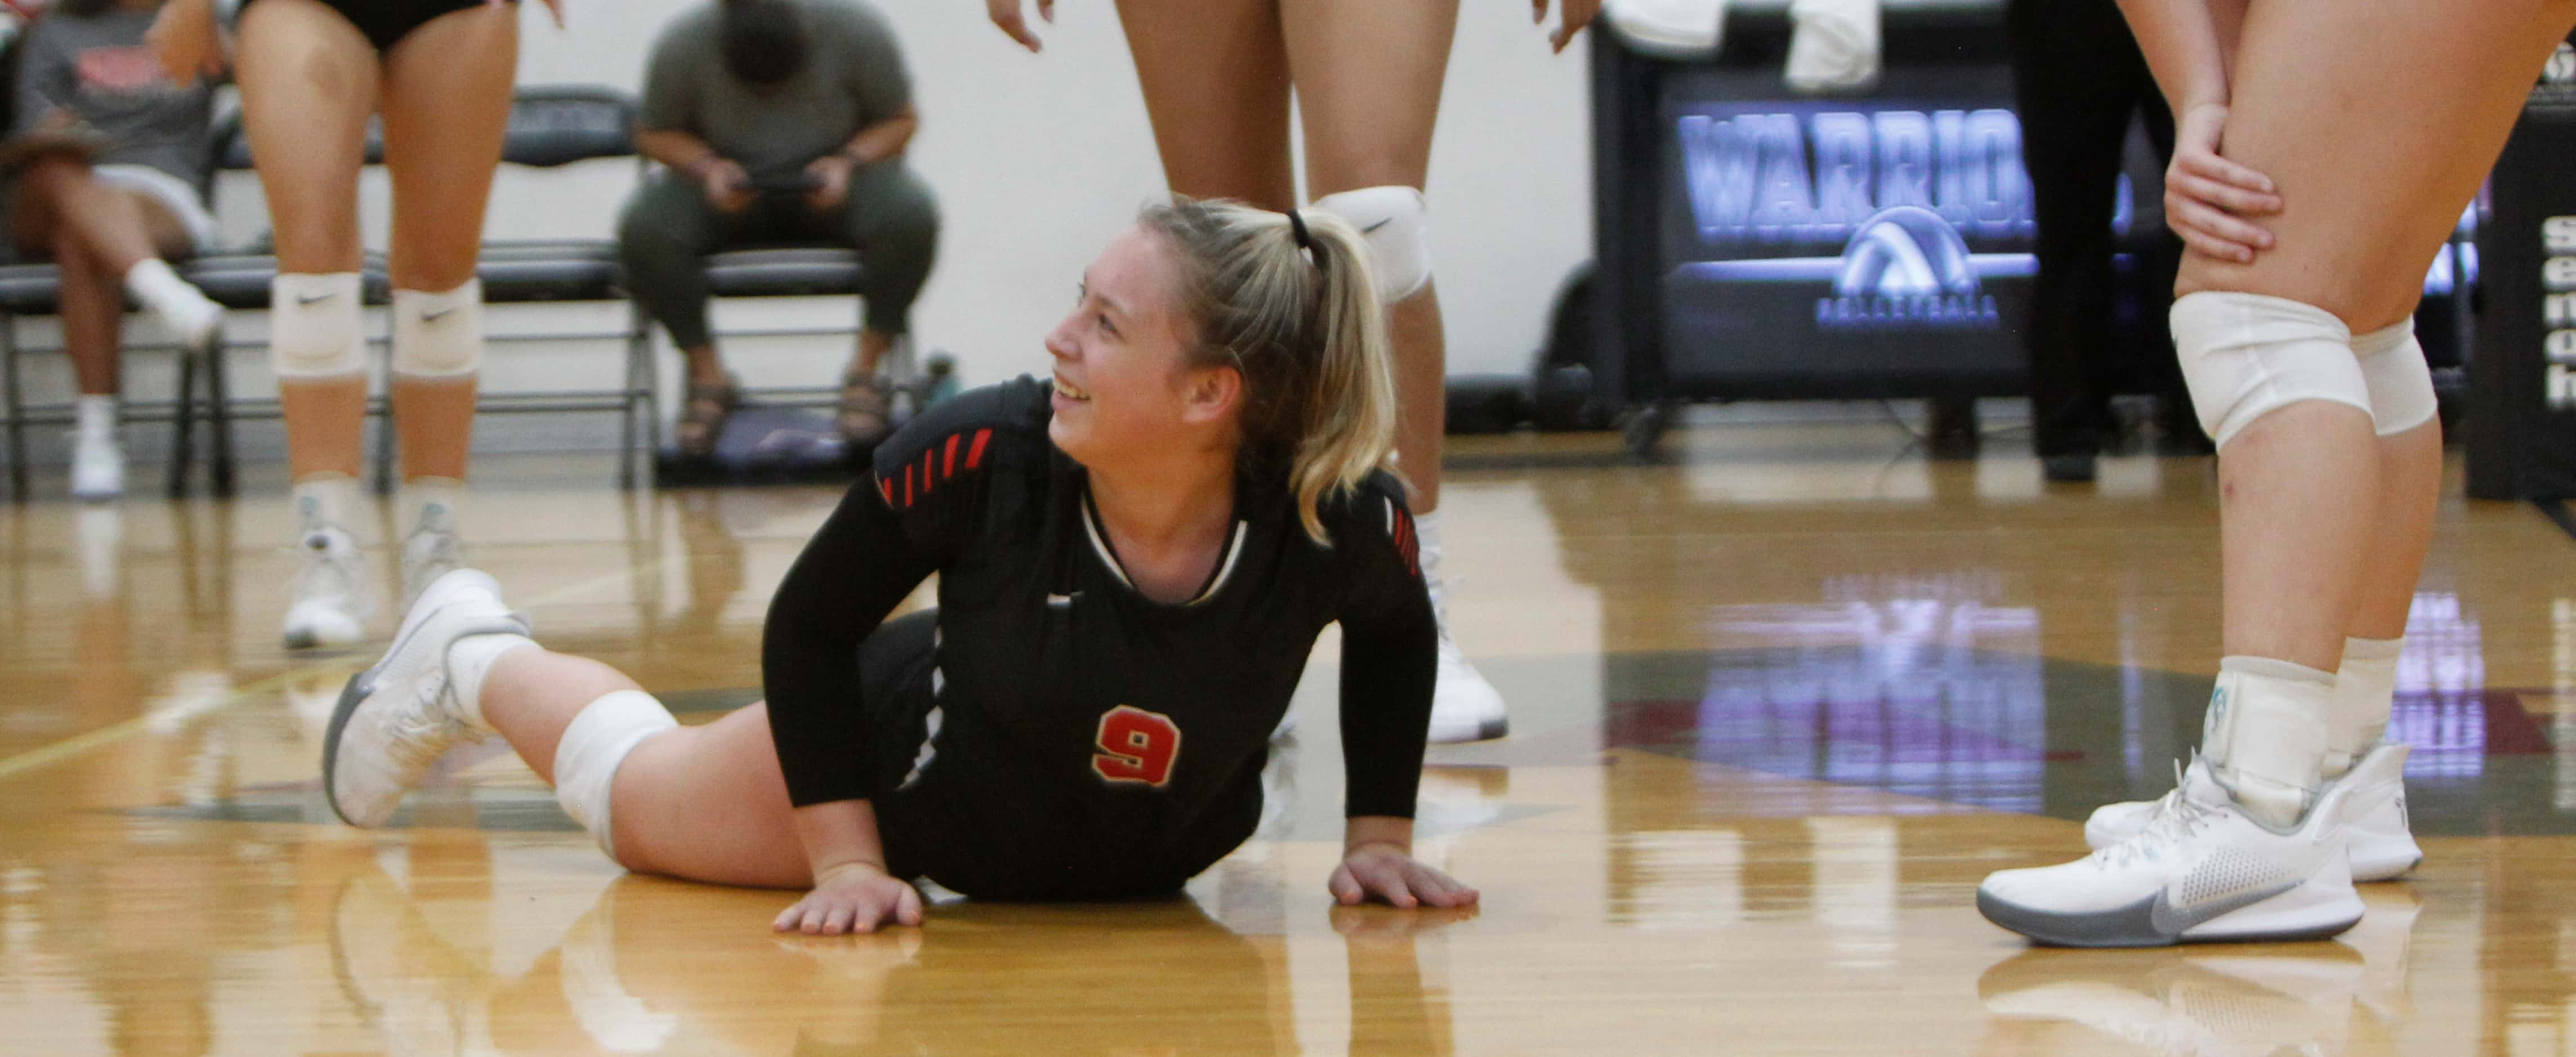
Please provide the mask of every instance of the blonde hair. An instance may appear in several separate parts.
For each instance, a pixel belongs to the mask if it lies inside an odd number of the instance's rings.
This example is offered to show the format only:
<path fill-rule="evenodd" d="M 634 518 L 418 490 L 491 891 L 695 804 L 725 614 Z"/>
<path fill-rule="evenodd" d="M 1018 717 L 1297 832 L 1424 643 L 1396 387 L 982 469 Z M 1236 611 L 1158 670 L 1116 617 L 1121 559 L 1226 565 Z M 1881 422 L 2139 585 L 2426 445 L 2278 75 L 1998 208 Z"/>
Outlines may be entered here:
<path fill-rule="evenodd" d="M 1301 247 L 1290 216 L 1223 200 L 1197 200 L 1176 196 L 1172 203 L 1151 205 L 1140 213 L 1139 225 L 1163 237 L 1182 259 L 1182 308 L 1197 325 L 1198 343 L 1186 354 L 1193 367 L 1232 366 L 1243 376 L 1245 395 L 1241 420 L 1247 459 L 1285 462 L 1304 528 L 1317 543 L 1331 546 L 1318 512 L 1323 501 L 1354 489 L 1373 471 L 1392 468 L 1395 396 L 1384 310 L 1374 290 L 1366 238 L 1346 220 L 1316 209 L 1297 214 L 1309 237 Z"/>

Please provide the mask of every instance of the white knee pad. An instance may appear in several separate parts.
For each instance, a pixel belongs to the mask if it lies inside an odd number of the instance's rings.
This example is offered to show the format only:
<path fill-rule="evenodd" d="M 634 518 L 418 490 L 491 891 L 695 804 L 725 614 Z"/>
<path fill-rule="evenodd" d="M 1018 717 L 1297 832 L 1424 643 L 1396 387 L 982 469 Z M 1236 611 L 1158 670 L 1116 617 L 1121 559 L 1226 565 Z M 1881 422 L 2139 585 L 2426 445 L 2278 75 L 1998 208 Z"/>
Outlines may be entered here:
<path fill-rule="evenodd" d="M 642 690 L 623 690 L 604 695 L 583 708 L 561 734 L 552 770 L 558 801 L 563 810 L 590 833 L 603 852 L 616 859 L 610 813 L 614 778 L 625 757 L 647 738 L 678 726 L 672 714 L 656 699 Z"/>
<path fill-rule="evenodd" d="M 2317 307 L 2282 298 L 2235 292 L 2196 292 L 2175 301 L 2170 318 L 2181 369 L 2201 423 L 2220 449 L 2248 424 L 2281 407 L 2311 399 L 2341 403 L 2369 413 L 2372 407 L 2348 327 L 2335 315 Z"/>
<path fill-rule="evenodd" d="M 397 289 L 392 294 L 393 327 L 391 361 L 395 373 L 417 377 L 460 377 L 477 372 L 483 353 L 482 294 L 479 278 L 454 289 L 439 293 Z"/>
<path fill-rule="evenodd" d="M 1363 232 L 1372 244 L 1374 284 L 1383 304 L 1393 305 L 1417 293 L 1431 278 L 1431 265 L 1427 244 L 1427 216 L 1424 196 L 1418 188 L 1390 185 L 1341 192 L 1316 199 L 1312 206 L 1337 214 Z"/>
<path fill-rule="evenodd" d="M 2374 416 L 2377 435 L 2390 436 L 2413 430 L 2438 416 L 2438 402 L 2424 353 L 2416 338 L 2412 317 L 2398 324 L 2353 337 L 2352 348 L 2358 358 Z"/>
<path fill-rule="evenodd" d="M 358 273 L 286 273 L 272 277 L 270 343 L 275 374 L 281 378 L 325 378 L 365 374 L 365 343 L 361 329 L 361 281 Z"/>

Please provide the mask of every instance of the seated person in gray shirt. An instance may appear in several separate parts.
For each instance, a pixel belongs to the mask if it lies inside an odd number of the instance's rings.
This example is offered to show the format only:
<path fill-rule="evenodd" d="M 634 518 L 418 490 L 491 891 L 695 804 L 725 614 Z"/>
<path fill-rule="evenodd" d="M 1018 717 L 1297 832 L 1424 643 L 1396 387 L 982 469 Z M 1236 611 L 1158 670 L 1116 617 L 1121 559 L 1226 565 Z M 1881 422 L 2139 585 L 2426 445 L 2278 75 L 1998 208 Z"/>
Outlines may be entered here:
<path fill-rule="evenodd" d="M 79 386 L 72 481 L 75 496 L 105 500 L 122 494 L 124 463 L 118 436 L 120 324 L 128 293 L 190 349 L 204 349 L 220 337 L 222 310 L 165 263 L 210 248 L 215 225 L 198 194 L 209 178 L 211 88 L 202 82 L 185 88 L 172 84 L 143 40 L 161 0 L 61 0 L 23 32 L 14 89 L 14 118 L 5 154 L 11 166 L 0 186 L 1 219 L 19 252 L 56 261 L 61 272 L 59 302 L 66 350 L 74 364 Z"/>
<path fill-rule="evenodd" d="M 865 316 L 854 359 L 843 374 L 839 428 L 855 445 L 873 445 L 890 430 L 888 394 L 876 375 L 885 352 L 906 332 L 908 312 L 929 271 L 939 225 L 933 197 L 900 157 L 917 126 L 906 69 L 887 20 L 865 0 L 712 0 L 677 17 L 662 33 L 649 60 L 637 142 L 641 153 L 668 168 L 645 181 L 628 204 L 620 229 L 621 253 L 633 295 L 665 327 L 688 361 L 689 395 L 676 434 L 683 454 L 710 453 L 737 392 L 708 333 L 704 255 L 732 246 L 765 241 L 846 245 L 862 254 Z"/>

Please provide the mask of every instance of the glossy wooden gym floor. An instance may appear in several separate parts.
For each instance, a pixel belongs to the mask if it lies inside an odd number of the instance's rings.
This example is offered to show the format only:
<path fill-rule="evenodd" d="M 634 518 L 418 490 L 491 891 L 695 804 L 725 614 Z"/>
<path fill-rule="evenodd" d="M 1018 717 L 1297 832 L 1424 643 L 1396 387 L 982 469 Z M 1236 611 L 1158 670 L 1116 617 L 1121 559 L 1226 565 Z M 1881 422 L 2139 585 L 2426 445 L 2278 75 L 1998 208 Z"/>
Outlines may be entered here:
<path fill-rule="evenodd" d="M 2034 951 L 1973 912 L 1973 885 L 1991 869 L 2072 858 L 2092 805 L 2164 789 L 2192 737 L 2218 645 L 2213 481 L 2207 459 L 2108 458 L 2096 489 L 2044 489 L 2024 447 L 2001 437 L 1975 462 L 1931 462 L 1889 423 L 1707 424 L 1673 436 L 1664 465 L 1629 465 L 1609 438 L 1496 438 L 1458 444 L 1446 507 L 1459 636 L 1514 706 L 1508 740 L 1433 750 L 1421 805 L 1426 852 L 1484 890 L 1478 913 L 1332 908 L 1322 888 L 1337 849 L 1340 778 L 1327 679 L 1309 677 L 1297 739 L 1277 756 L 1266 834 L 1165 903 L 1098 906 L 939 905 L 926 928 L 841 940 L 772 936 L 766 922 L 788 897 L 626 876 L 594 851 L 513 758 L 468 761 L 379 833 L 334 825 L 315 788 L 320 730 L 338 686 L 367 656 L 287 656 L 275 639 L 289 559 L 276 481 L 252 481 L 250 500 L 81 507 L 43 498 L 0 514 L 0 1053 L 1440 1053 L 2576 1053 L 2576 544 L 2530 507 L 2448 501 L 2416 610 L 2394 730 L 2413 744 L 2412 811 L 2430 859 L 2409 882 L 2365 887 L 2369 918 L 2341 942 L 2132 952 Z M 605 486 L 605 460 L 500 458 L 484 462 L 473 553 L 532 611 L 548 644 L 620 664 L 694 720 L 751 699 L 766 595 L 835 496 L 825 488 L 626 494 Z"/>

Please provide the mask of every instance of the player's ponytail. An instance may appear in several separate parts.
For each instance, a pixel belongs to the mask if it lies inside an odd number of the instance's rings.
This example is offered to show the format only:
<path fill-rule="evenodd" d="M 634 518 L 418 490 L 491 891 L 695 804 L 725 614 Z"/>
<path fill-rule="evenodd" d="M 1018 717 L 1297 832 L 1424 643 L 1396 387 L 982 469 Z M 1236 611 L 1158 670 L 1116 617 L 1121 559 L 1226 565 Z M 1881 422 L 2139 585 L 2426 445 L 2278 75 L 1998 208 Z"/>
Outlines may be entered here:
<path fill-rule="evenodd" d="M 1231 202 L 1180 199 L 1146 208 L 1139 223 L 1165 237 L 1183 258 L 1183 304 L 1199 325 L 1199 344 L 1190 354 L 1195 365 L 1231 365 L 1243 374 L 1246 392 L 1242 423 L 1246 459 L 1285 467 L 1306 532 L 1319 543 L 1330 545 L 1318 512 L 1323 500 L 1355 487 L 1373 470 L 1389 468 L 1396 412 L 1390 348 L 1364 237 L 1346 221 L 1325 211 L 1278 214 Z"/>

